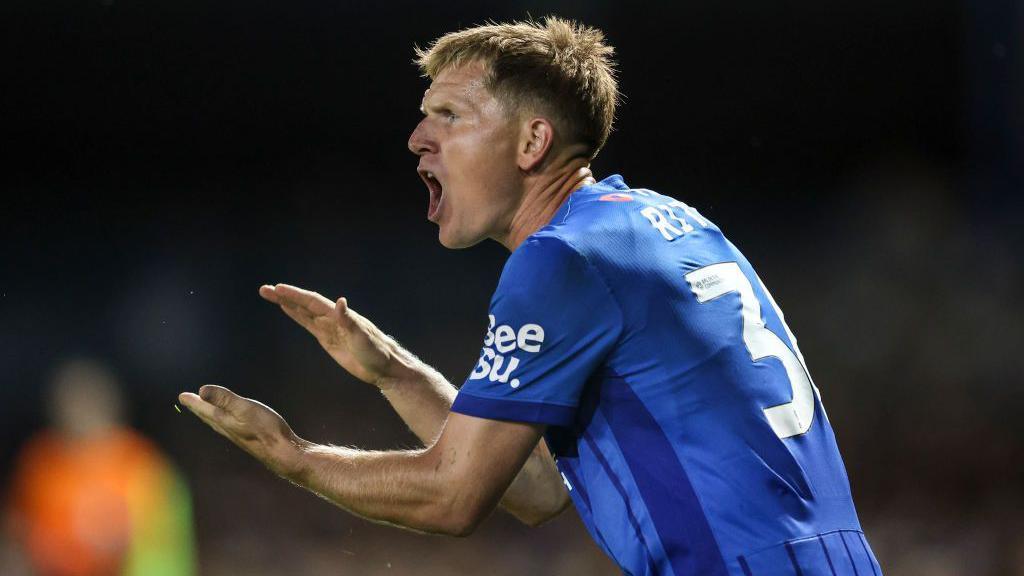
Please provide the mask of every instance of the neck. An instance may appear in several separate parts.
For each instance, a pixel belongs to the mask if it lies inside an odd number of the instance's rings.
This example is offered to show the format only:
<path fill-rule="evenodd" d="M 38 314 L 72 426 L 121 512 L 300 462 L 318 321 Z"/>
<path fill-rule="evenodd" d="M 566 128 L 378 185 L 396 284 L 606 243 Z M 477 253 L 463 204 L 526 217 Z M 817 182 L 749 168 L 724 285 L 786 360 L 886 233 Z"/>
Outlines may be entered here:
<path fill-rule="evenodd" d="M 527 190 L 516 212 L 513 216 L 507 234 L 498 241 L 511 251 L 515 250 L 526 238 L 548 223 L 572 192 L 582 187 L 596 183 L 587 160 L 582 158 L 572 160 L 556 172 L 537 179 L 535 183 L 527 183 Z"/>

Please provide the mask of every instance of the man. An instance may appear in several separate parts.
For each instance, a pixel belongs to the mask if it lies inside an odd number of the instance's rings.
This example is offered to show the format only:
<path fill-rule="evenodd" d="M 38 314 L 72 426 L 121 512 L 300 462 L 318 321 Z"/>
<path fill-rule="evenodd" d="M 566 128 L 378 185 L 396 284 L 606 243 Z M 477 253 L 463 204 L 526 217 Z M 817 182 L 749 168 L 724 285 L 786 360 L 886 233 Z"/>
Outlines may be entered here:
<path fill-rule="evenodd" d="M 439 241 L 448 248 L 468 247 L 490 237 L 512 251 L 493 298 L 481 357 L 460 391 L 339 299 L 334 303 L 317 294 L 282 284 L 261 287 L 259 293 L 312 333 L 328 353 L 351 374 L 378 387 L 426 447 L 421 450 L 374 452 L 315 445 L 296 436 L 280 416 L 261 404 L 210 385 L 179 399 L 200 418 L 284 477 L 363 517 L 428 532 L 468 535 L 497 504 L 532 526 L 544 522 L 573 502 L 597 542 L 627 574 L 876 574 L 880 572 L 860 528 L 834 437 L 796 345 L 776 306 L 748 263 L 713 224 L 688 205 L 646 190 L 629 188 L 618 175 L 596 183 L 588 167 L 610 132 L 617 96 L 611 52 L 600 31 L 551 17 L 543 21 L 478 27 L 447 35 L 418 53 L 420 67 L 433 81 L 422 102 L 424 117 L 408 140 L 429 191 L 428 218 L 439 226 Z"/>

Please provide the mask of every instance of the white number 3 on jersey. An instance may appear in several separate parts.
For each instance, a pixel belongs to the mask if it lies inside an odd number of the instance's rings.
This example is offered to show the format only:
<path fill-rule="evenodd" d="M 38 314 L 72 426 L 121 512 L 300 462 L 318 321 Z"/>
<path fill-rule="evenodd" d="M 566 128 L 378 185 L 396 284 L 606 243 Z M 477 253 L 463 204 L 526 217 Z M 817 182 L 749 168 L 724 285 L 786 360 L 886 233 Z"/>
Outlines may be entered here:
<path fill-rule="evenodd" d="M 775 311 L 793 345 L 792 351 L 780 337 L 766 327 L 761 314 L 761 307 L 750 282 L 736 262 L 725 262 L 704 267 L 688 273 L 685 277 L 698 301 L 703 304 L 728 293 L 739 292 L 742 309 L 741 314 L 743 323 L 742 338 L 754 363 L 766 357 L 776 357 L 783 363 L 792 391 L 792 401 L 762 409 L 776 436 L 783 439 L 806 433 L 810 427 L 814 414 L 816 389 L 810 377 L 794 336 L 784 321 L 783 315 L 763 284 L 762 289 Z"/>

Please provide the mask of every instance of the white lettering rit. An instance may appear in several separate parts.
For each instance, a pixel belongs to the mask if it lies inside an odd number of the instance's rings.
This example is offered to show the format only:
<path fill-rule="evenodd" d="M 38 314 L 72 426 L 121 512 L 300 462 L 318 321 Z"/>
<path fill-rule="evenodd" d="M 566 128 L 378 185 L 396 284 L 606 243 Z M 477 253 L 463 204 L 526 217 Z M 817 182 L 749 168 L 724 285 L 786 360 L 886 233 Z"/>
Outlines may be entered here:
<path fill-rule="evenodd" d="M 669 203 L 656 206 L 649 206 L 641 210 L 641 214 L 647 219 L 654 229 L 658 231 L 666 241 L 671 241 L 693 231 L 694 227 L 686 219 L 683 215 L 677 213 L 676 209 L 681 210 L 683 214 L 688 215 L 703 228 L 707 228 L 709 224 L 695 209 L 681 202 L 674 200 Z"/>

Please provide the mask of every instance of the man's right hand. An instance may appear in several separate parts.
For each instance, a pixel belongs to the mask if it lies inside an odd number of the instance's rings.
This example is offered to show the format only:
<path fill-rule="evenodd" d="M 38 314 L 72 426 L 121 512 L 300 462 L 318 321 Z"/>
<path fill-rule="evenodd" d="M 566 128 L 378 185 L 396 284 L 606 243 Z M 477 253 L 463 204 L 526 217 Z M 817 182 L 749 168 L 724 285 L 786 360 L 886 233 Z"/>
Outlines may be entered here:
<path fill-rule="evenodd" d="M 289 316 L 314 336 L 327 353 L 352 375 L 359 379 L 383 389 L 403 379 L 414 377 L 411 364 L 416 359 L 403 350 L 393 339 L 382 332 L 370 321 L 349 308 L 345 297 L 333 302 L 318 293 L 285 284 L 260 286 L 259 293 L 261 297 L 277 305 Z"/>

